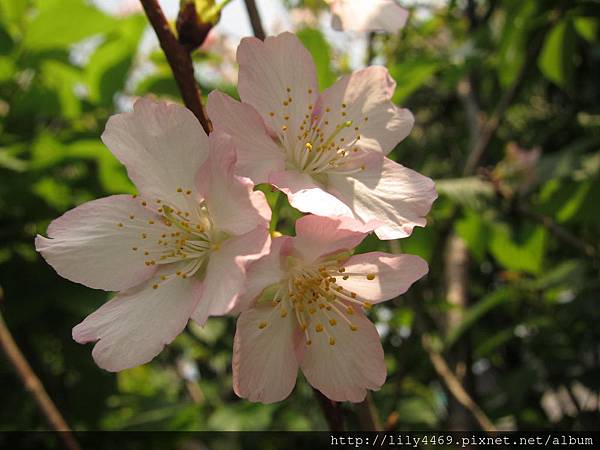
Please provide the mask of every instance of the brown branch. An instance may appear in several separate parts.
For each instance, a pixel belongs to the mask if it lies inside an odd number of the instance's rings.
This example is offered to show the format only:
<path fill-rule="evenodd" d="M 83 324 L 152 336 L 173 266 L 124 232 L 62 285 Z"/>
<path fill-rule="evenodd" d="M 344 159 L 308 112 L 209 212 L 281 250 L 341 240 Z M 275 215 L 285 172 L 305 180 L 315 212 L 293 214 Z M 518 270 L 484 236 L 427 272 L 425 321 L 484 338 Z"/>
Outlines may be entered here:
<path fill-rule="evenodd" d="M 324 416 L 328 424 L 330 431 L 344 431 L 344 422 L 342 414 L 339 403 L 335 402 L 331 400 L 325 396 L 319 391 L 313 387 L 313 391 L 318 401 Z"/>
<path fill-rule="evenodd" d="M 436 372 L 445 384 L 447 388 L 457 401 L 469 411 L 482 429 L 483 430 L 489 432 L 497 431 L 494 425 L 484 412 L 471 397 L 464 388 L 458 378 L 450 368 L 441 354 L 433 348 L 430 338 L 426 335 L 422 335 L 422 343 Z"/>
<path fill-rule="evenodd" d="M 213 129 L 202 103 L 200 90 L 194 76 L 194 70 L 190 52 L 178 40 L 172 30 L 157 0 L 140 0 L 146 14 L 158 38 L 161 47 L 171 68 L 183 100 L 186 107 L 191 110 L 198 119 L 207 134 Z"/>
<path fill-rule="evenodd" d="M 255 0 L 244 0 L 251 24 L 253 30 L 254 36 L 261 40 L 264 40 L 266 36 L 264 30 L 258 9 Z"/>
<path fill-rule="evenodd" d="M 382 431 L 381 421 L 379 417 L 378 412 L 373 402 L 372 395 L 368 392 L 364 401 L 355 405 L 355 409 L 358 417 L 359 427 L 364 431 Z"/>
<path fill-rule="evenodd" d="M 57 431 L 66 448 L 70 450 L 79 450 L 81 449 L 78 443 L 75 439 L 70 428 L 48 394 L 39 378 L 35 374 L 14 340 L 0 312 L 0 343 L 7 357 L 26 389 L 33 397 L 39 408 L 52 428 Z"/>

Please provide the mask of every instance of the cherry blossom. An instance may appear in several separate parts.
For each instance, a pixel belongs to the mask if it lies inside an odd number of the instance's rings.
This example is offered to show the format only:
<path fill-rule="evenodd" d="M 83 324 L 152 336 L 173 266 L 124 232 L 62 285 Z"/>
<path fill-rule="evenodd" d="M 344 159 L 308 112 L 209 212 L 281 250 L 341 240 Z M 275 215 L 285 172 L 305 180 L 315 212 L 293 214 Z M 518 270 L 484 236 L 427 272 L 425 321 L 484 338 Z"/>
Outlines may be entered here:
<path fill-rule="evenodd" d="M 364 313 L 373 305 L 397 297 L 428 272 L 427 263 L 418 256 L 375 252 L 351 256 L 350 251 L 364 239 L 372 227 L 347 218 L 331 219 L 308 214 L 296 222 L 296 237 L 283 236 L 273 239 L 271 252 L 252 264 L 248 270 L 247 290 L 239 302 L 244 311 L 239 315 L 234 343 L 233 367 L 234 387 L 236 394 L 249 400 L 270 403 L 284 400 L 293 391 L 299 367 L 310 384 L 332 400 L 358 402 L 364 399 L 367 389 L 378 390 L 384 382 L 386 375 L 383 351 L 377 330 Z"/>
<path fill-rule="evenodd" d="M 409 236 L 415 226 L 426 226 L 425 217 L 437 195 L 432 180 L 385 157 L 409 133 L 415 120 L 408 110 L 396 107 L 390 100 L 396 85 L 384 67 L 372 66 L 343 77 L 319 96 L 313 59 L 295 35 L 285 33 L 261 41 L 255 38 L 244 38 L 238 48 L 237 59 L 240 66 L 238 89 L 242 103 L 219 92 L 209 94 L 208 111 L 216 129 L 233 137 L 238 155 L 236 171 L 258 183 L 270 183 L 286 194 L 291 205 L 302 211 L 324 216 L 338 216 L 353 217 L 365 223 L 375 220 L 380 223 L 375 232 L 380 239 L 393 239 Z"/>
<path fill-rule="evenodd" d="M 330 0 L 330 5 L 332 16 L 332 26 L 335 30 L 344 31 L 385 31 L 391 33 L 396 33 L 405 26 L 408 16 L 408 11 L 400 6 L 395 0 Z"/>
<path fill-rule="evenodd" d="M 245 280 L 246 265 L 268 252 L 270 243 L 268 228 L 270 210 L 262 193 L 252 191 L 252 181 L 234 175 L 235 152 L 229 137 L 214 133 L 208 138 L 192 113 L 180 106 L 140 98 L 132 111 L 111 117 L 102 136 L 103 141 L 128 170 L 128 175 L 139 191 L 139 195 L 116 195 L 84 203 L 55 220 L 48 226 L 48 237 L 36 236 L 36 248 L 61 276 L 93 288 L 119 293 L 73 329 L 73 338 L 80 343 L 99 341 L 91 352 L 98 365 L 106 370 L 118 371 L 148 362 L 184 329 L 190 317 L 199 324 L 204 324 L 208 316 L 226 313 L 236 305 Z"/>

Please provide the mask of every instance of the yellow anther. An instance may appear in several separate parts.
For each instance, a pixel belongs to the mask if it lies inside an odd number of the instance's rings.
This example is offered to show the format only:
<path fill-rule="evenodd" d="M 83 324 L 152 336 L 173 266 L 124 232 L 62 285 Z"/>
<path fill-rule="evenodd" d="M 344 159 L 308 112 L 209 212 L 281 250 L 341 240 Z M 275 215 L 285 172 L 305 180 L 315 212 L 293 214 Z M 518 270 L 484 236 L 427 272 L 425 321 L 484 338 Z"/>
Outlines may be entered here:
<path fill-rule="evenodd" d="M 155 222 L 153 220 L 149 220 L 148 223 L 148 224 L 153 225 Z"/>
<path fill-rule="evenodd" d="M 323 330 L 323 325 L 321 324 L 317 324 L 315 327 L 316 332 L 322 332 Z"/>
<path fill-rule="evenodd" d="M 350 306 L 349 305 L 346 309 L 347 314 L 349 315 L 353 315 L 354 311 L 352 307 Z"/>
<path fill-rule="evenodd" d="M 258 326 L 259 329 L 263 329 L 267 327 L 267 322 L 261 322 Z"/>
<path fill-rule="evenodd" d="M 313 145 L 309 142 L 308 141 L 305 145 L 306 149 L 310 150 L 309 151 L 313 149 Z"/>
<path fill-rule="evenodd" d="M 364 308 L 366 309 L 370 309 L 372 308 L 372 304 L 369 302 L 364 302 Z"/>
<path fill-rule="evenodd" d="M 147 206 L 147 202 L 145 201 L 143 201 L 141 202 L 142 206 Z"/>
<path fill-rule="evenodd" d="M 350 324 L 350 328 L 352 331 L 356 331 L 358 328 L 356 325 L 352 324 Z"/>
<path fill-rule="evenodd" d="M 131 215 L 128 217 L 132 220 L 136 217 L 133 215 Z"/>
<path fill-rule="evenodd" d="M 336 320 L 332 318 L 332 319 L 329 320 L 329 324 L 332 326 L 334 326 L 338 323 L 337 322 Z"/>
<path fill-rule="evenodd" d="M 333 346 L 336 343 L 335 338 L 331 337 L 329 339 L 329 344 Z"/>
<path fill-rule="evenodd" d="M 280 316 L 283 318 L 287 316 L 288 314 L 288 313 L 286 309 L 282 309 L 280 313 Z"/>
<path fill-rule="evenodd" d="M 154 284 L 153 287 L 153 289 L 156 289 L 160 286 L 158 284 Z"/>
<path fill-rule="evenodd" d="M 273 112 L 271 112 L 268 114 L 272 117 L 276 114 Z"/>
<path fill-rule="evenodd" d="M 375 278 L 375 274 L 371 273 L 369 275 L 368 273 L 366 277 L 367 279 L 368 280 L 374 280 Z"/>
<path fill-rule="evenodd" d="M 132 247 L 133 252 L 134 251 L 137 251 L 138 249 L 138 247 Z"/>
<path fill-rule="evenodd" d="M 177 192 L 179 193 L 183 192 L 183 190 L 180 186 L 178 189 L 177 187 Z"/>
<path fill-rule="evenodd" d="M 123 224 L 122 223 L 118 223 L 117 226 L 119 227 L 123 227 Z"/>
<path fill-rule="evenodd" d="M 187 190 L 186 193 L 186 195 L 191 195 L 192 191 L 191 190 Z"/>
<path fill-rule="evenodd" d="M 311 341 L 310 339 L 306 341 L 306 345 L 309 346 L 312 344 L 312 339 Z"/>
<path fill-rule="evenodd" d="M 287 131 L 288 127 L 285 125 L 282 126 L 282 131 Z"/>

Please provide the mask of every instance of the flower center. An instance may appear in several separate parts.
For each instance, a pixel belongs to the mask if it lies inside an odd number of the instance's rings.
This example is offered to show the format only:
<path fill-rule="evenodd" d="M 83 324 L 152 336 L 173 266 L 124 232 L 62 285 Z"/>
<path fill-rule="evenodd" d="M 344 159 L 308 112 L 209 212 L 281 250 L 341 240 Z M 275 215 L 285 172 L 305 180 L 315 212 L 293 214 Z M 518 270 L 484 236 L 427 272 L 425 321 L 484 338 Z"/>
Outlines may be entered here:
<path fill-rule="evenodd" d="M 330 173 L 345 175 L 356 173 L 366 169 L 361 161 L 364 151 L 356 145 L 360 138 L 360 126 L 347 118 L 347 105 L 343 102 L 338 109 L 324 106 L 317 112 L 313 111 L 314 105 L 310 103 L 302 121 L 295 130 L 290 128 L 290 110 L 293 100 L 291 89 L 287 87 L 286 96 L 281 113 L 285 124 L 277 132 L 282 149 L 286 154 L 286 160 L 289 167 L 313 176 Z M 369 118 L 365 116 L 361 120 L 367 122 Z M 271 112 L 269 116 L 274 117 L 276 112 Z M 312 95 L 312 89 L 308 89 L 308 94 Z"/>
<path fill-rule="evenodd" d="M 142 252 L 146 258 L 144 262 L 147 266 L 156 265 L 165 265 L 185 261 L 186 264 L 177 265 L 177 270 L 171 273 L 167 270 L 162 271 L 157 282 L 153 286 L 156 290 L 162 282 L 176 277 L 187 278 L 205 269 L 210 253 L 219 248 L 219 244 L 225 236 L 214 227 L 208 211 L 204 202 L 187 201 L 186 204 L 190 205 L 189 210 L 181 210 L 160 199 L 155 199 L 155 204 L 151 206 L 149 201 L 141 199 L 140 204 L 159 216 L 155 219 L 150 219 L 146 221 L 133 215 L 129 216 L 130 222 L 127 227 L 139 229 L 139 244 L 130 249 L 134 252 Z M 184 196 L 191 196 L 192 191 L 178 188 L 177 192 Z M 122 222 L 117 225 L 123 227 Z"/>
<path fill-rule="evenodd" d="M 343 261 L 329 260 L 317 267 L 304 267 L 292 268 L 289 272 L 287 278 L 280 283 L 271 303 L 273 310 L 267 321 L 259 323 L 259 329 L 267 328 L 269 320 L 277 315 L 281 318 L 285 318 L 290 313 L 294 314 L 299 328 L 304 332 L 306 345 L 311 345 L 314 338 L 324 337 L 330 345 L 336 345 L 336 330 L 338 326 L 347 326 L 353 331 L 359 329 L 352 321 L 355 306 L 371 309 L 371 303 L 358 298 L 357 294 L 342 287 L 337 281 L 355 277 L 365 278 L 370 281 L 375 279 L 375 274 L 353 273 L 348 272 L 342 265 Z"/>

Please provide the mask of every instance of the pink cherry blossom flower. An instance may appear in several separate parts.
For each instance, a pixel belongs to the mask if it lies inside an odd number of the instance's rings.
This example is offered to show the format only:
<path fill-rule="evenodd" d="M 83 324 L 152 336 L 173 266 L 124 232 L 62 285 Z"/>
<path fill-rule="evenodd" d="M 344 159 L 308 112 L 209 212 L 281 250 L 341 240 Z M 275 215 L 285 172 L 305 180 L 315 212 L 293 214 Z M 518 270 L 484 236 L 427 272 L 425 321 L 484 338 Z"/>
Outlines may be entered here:
<path fill-rule="evenodd" d="M 334 219 L 308 215 L 296 221 L 296 237 L 283 236 L 274 239 L 270 254 L 253 263 L 248 270 L 248 286 L 241 302 L 246 308 L 239 317 L 234 341 L 233 368 L 233 383 L 236 394 L 249 400 L 270 403 L 283 400 L 293 391 L 299 367 L 310 384 L 332 400 L 358 402 L 364 399 L 367 389 L 378 390 L 384 382 L 386 375 L 383 351 L 377 331 L 362 311 L 374 304 L 391 299 L 403 293 L 428 271 L 427 263 L 419 257 L 375 252 L 350 256 L 349 251 L 361 242 L 371 228 L 349 218 Z"/>
<path fill-rule="evenodd" d="M 203 325 L 209 315 L 223 314 L 235 306 L 244 283 L 246 265 L 268 252 L 270 241 L 267 228 L 271 213 L 262 193 L 252 191 L 252 181 L 234 175 L 235 152 L 229 137 L 212 133 L 209 139 L 192 113 L 180 106 L 140 98 L 135 104 L 133 111 L 111 117 L 102 136 L 103 141 L 125 166 L 140 195 L 115 195 L 82 204 L 52 222 L 48 228 L 48 238 L 36 236 L 36 248 L 61 276 L 89 287 L 120 292 L 73 329 L 73 338 L 80 343 L 97 341 L 92 354 L 98 365 L 106 370 L 118 371 L 148 362 L 182 331 L 190 318 Z"/>
<path fill-rule="evenodd" d="M 391 33 L 396 33 L 405 26 L 408 16 L 408 11 L 400 6 L 395 0 L 331 0 L 330 5 L 332 16 L 332 26 L 335 30 L 342 31 L 385 31 Z"/>
<path fill-rule="evenodd" d="M 354 217 L 366 223 L 376 219 L 379 223 L 375 233 L 382 239 L 394 239 L 409 236 L 414 227 L 426 225 L 425 217 L 437 195 L 432 180 L 385 157 L 395 145 L 409 134 L 414 122 L 412 114 L 408 110 L 398 108 L 390 101 L 396 85 L 384 67 L 372 66 L 341 78 L 333 86 L 318 95 L 315 67 L 310 55 L 294 34 L 284 33 L 276 37 L 269 37 L 263 42 L 255 38 L 243 38 L 236 55 L 240 66 L 238 88 L 242 103 L 219 92 L 209 94 L 208 111 L 216 130 L 229 134 L 235 140 L 238 157 L 236 171 L 258 183 L 270 183 L 286 194 L 292 206 L 302 211 L 324 216 L 339 216 Z"/>

